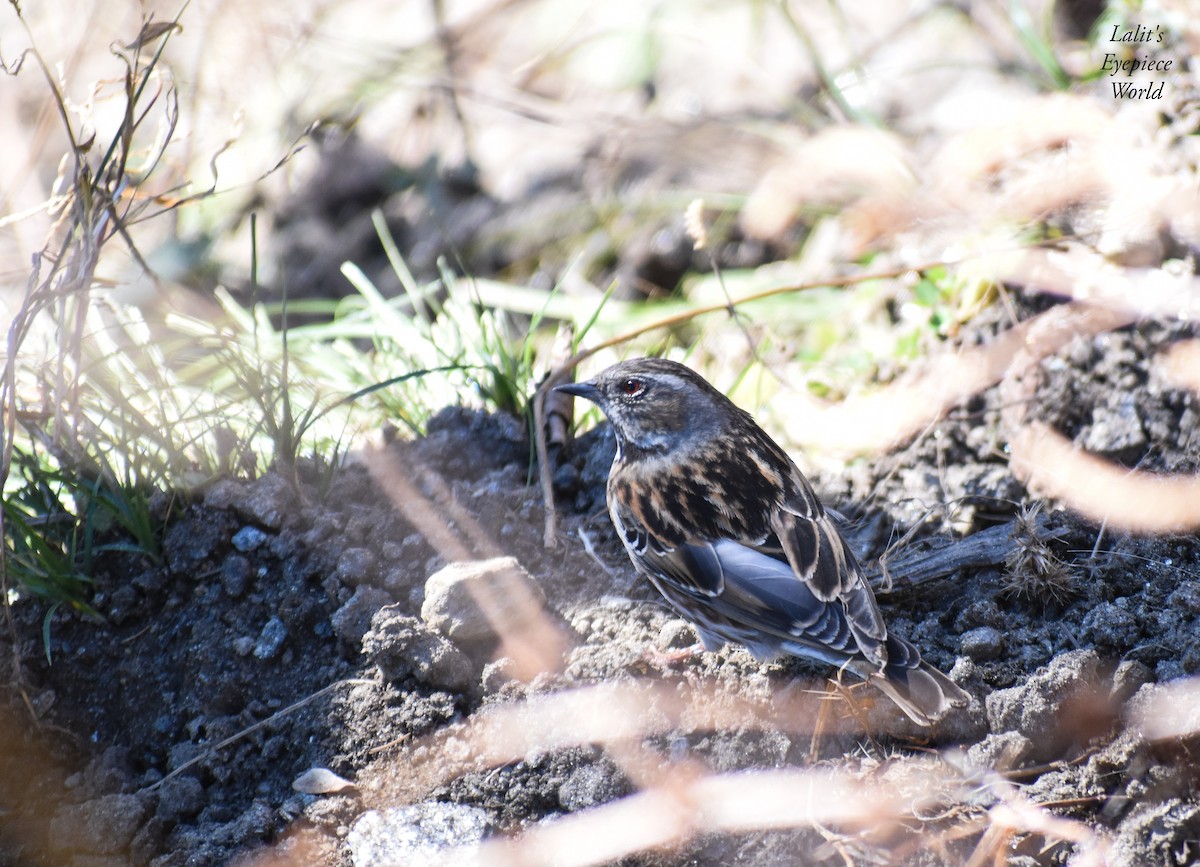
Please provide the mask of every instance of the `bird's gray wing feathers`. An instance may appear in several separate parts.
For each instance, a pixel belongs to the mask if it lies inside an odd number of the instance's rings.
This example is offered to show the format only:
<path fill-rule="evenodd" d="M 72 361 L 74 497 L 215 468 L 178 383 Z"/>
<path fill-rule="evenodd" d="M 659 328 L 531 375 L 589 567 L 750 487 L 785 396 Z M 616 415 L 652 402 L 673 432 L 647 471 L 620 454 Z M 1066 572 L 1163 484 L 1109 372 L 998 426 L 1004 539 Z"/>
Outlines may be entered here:
<path fill-rule="evenodd" d="M 709 545 L 684 545 L 675 555 L 701 563 L 718 562 L 724 581 L 724 592 L 707 603 L 718 612 L 769 636 L 765 643 L 773 643 L 776 649 L 846 667 L 877 685 L 914 721 L 927 726 L 951 708 L 968 704 L 970 696 L 946 676 L 923 661 L 917 648 L 903 638 L 885 633 L 881 641 L 885 664 L 865 653 L 851 617 L 838 601 L 827 602 L 819 599 L 806 584 L 796 581 L 789 564 L 729 540 Z"/>
<path fill-rule="evenodd" d="M 651 567 L 658 578 L 668 581 L 678 589 L 687 593 L 703 597 L 711 603 L 712 599 L 720 597 L 727 588 L 723 564 L 711 545 L 696 545 L 686 544 L 673 549 L 660 550 L 652 547 L 647 550 L 643 558 L 646 565 Z"/>
<path fill-rule="evenodd" d="M 807 480 L 793 467 L 792 474 L 780 504 L 771 515 L 771 526 L 777 537 L 780 547 L 800 578 L 811 586 L 817 597 L 827 601 L 841 596 L 847 584 L 854 580 L 853 569 L 847 568 L 854 560 L 841 538 L 840 534 L 820 503 Z"/>
<path fill-rule="evenodd" d="M 684 544 L 669 550 L 650 545 L 640 558 L 640 567 L 649 573 L 665 596 L 692 622 L 710 650 L 729 640 L 743 644 L 759 659 L 782 653 L 802 656 L 848 669 L 878 685 L 913 721 L 927 726 L 951 708 L 968 703 L 969 696 L 941 672 L 924 663 L 917 648 L 903 639 L 886 633 L 877 643 L 866 645 L 876 652 L 867 653 L 845 600 L 856 600 L 854 592 L 839 600 L 821 601 L 806 583 L 798 581 L 789 562 L 727 539 L 713 543 Z M 863 582 L 871 606 L 875 599 Z"/>
<path fill-rule="evenodd" d="M 655 577 L 675 590 L 702 598 L 707 609 L 730 628 L 728 638 L 747 643 L 746 635 L 757 635 L 761 640 L 757 644 L 772 646 L 775 651 L 799 653 L 839 665 L 859 654 L 858 644 L 840 603 L 820 601 L 805 584 L 797 581 L 789 564 L 732 541 L 724 540 L 708 544 L 685 544 L 668 551 L 647 550 L 642 561 Z"/>
<path fill-rule="evenodd" d="M 833 652 L 839 664 L 858 653 L 858 646 L 842 605 L 820 600 L 807 584 L 798 582 L 789 564 L 732 541 L 724 540 L 706 546 L 721 565 L 726 588 L 715 604 L 725 615 L 750 619 L 749 625 L 770 633 L 787 642 L 800 641 Z"/>

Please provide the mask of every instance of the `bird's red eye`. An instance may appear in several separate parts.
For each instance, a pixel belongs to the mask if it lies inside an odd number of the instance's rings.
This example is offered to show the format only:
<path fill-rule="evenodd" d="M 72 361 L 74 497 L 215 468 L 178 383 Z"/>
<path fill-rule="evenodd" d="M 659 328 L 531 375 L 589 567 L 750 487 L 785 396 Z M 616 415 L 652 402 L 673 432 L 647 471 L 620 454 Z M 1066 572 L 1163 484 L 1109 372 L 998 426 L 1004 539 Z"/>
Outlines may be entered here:
<path fill-rule="evenodd" d="M 620 390 L 623 395 L 631 397 L 635 396 L 641 393 L 645 388 L 644 384 L 640 379 L 632 378 L 628 378 L 620 383 Z"/>

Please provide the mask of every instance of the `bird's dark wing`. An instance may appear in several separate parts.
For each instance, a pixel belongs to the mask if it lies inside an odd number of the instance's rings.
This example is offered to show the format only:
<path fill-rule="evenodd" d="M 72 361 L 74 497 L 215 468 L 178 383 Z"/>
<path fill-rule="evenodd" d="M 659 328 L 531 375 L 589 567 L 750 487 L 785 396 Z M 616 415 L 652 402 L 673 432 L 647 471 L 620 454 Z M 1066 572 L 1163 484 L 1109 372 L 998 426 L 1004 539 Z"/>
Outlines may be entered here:
<path fill-rule="evenodd" d="M 727 589 L 722 561 L 717 557 L 712 545 L 696 545 L 686 544 L 673 549 L 661 550 L 649 549 L 644 558 L 645 565 L 660 579 L 669 582 L 679 590 L 710 600 L 719 599 Z"/>
<path fill-rule="evenodd" d="M 685 544 L 666 552 L 647 551 L 643 565 L 664 585 L 669 599 L 679 603 L 678 592 L 690 594 L 697 604 L 693 618 L 699 625 L 726 639 L 747 645 L 756 655 L 769 656 L 773 652 L 797 653 L 837 665 L 864 658 L 841 602 L 819 600 L 806 584 L 797 581 L 789 564 L 732 541 L 723 540 L 706 544 Z M 718 594 L 696 593 L 696 585 L 711 585 L 715 574 L 722 588 Z"/>
<path fill-rule="evenodd" d="M 822 601 L 840 600 L 846 611 L 850 626 L 866 656 L 881 665 L 887 661 L 886 644 L 887 630 L 873 594 L 855 557 L 829 515 L 821 505 L 811 487 L 798 470 L 794 469 L 782 504 L 771 514 L 771 527 L 775 537 L 766 541 L 758 550 L 775 557 L 782 553 L 798 578 Z"/>
<path fill-rule="evenodd" d="M 770 566 L 772 577 L 785 578 L 821 603 L 837 602 L 865 658 L 880 668 L 887 664 L 886 627 L 872 592 L 850 550 L 803 477 L 793 465 L 782 507 L 778 507 L 770 514 L 770 534 L 758 551 L 731 539 L 687 538 L 676 523 L 670 523 L 643 498 L 609 495 L 610 516 L 636 563 L 660 580 L 685 593 L 717 599 L 727 590 L 727 577 L 723 559 L 711 553 L 726 542 L 741 550 L 752 551 L 763 558 L 762 570 Z M 744 601 L 753 609 L 757 604 L 750 598 Z M 610 487 L 621 484 L 610 479 Z"/>
<path fill-rule="evenodd" d="M 886 633 L 872 594 L 848 549 L 845 555 L 861 579 L 837 600 L 820 600 L 807 582 L 799 581 L 790 561 L 731 540 L 664 546 L 640 526 L 624 527 L 618 510 L 613 511 L 614 524 L 627 540 L 641 543 L 638 551 L 631 550 L 634 561 L 678 611 L 694 624 L 707 648 L 715 649 L 727 641 L 742 644 L 760 660 L 782 653 L 807 657 L 851 670 L 879 686 L 913 721 L 926 726 L 952 708 L 966 704 L 970 697 L 943 674 L 922 661 L 915 647 L 898 637 Z M 864 634 L 861 624 L 877 622 L 884 635 L 877 639 Z M 841 541 L 832 524 L 828 525 L 834 539 Z"/>

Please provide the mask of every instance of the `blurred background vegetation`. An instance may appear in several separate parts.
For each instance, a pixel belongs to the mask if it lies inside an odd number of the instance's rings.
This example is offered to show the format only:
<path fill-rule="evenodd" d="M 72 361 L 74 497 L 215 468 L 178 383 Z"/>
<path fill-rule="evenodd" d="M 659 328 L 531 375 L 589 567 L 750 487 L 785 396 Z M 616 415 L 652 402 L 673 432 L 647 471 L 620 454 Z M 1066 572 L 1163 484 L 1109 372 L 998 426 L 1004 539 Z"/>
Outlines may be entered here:
<path fill-rule="evenodd" d="M 178 494 L 219 476 L 300 464 L 327 473 L 363 434 L 390 425 L 417 434 L 438 407 L 463 402 L 524 415 L 553 355 L 639 331 L 598 358 L 662 351 L 694 364 L 773 425 L 815 400 L 834 400 L 891 380 L 1004 294 L 977 256 L 1079 238 L 1117 262 L 1164 261 L 1160 227 L 1188 131 L 1168 120 L 1195 89 L 1182 63 L 1200 39 L 1185 2 L 1005 0 L 828 3 L 815 0 L 587 4 L 554 0 L 383 3 L 376 0 L 241 3 L 64 1 L 7 6 L 0 15 L 0 53 L 6 68 L 0 165 L 0 308 L 8 325 L 3 388 L 5 585 L 85 609 L 88 560 L 105 543 L 158 557 L 156 537 Z M 1151 50 L 1180 60 L 1165 103 L 1115 102 L 1100 68 L 1106 53 L 1137 50 L 1108 41 L 1113 27 L 1159 25 L 1167 38 Z M 1148 139 L 1158 142 L 1159 162 L 1138 159 Z M 697 226 L 684 218 L 694 200 L 704 201 Z"/>

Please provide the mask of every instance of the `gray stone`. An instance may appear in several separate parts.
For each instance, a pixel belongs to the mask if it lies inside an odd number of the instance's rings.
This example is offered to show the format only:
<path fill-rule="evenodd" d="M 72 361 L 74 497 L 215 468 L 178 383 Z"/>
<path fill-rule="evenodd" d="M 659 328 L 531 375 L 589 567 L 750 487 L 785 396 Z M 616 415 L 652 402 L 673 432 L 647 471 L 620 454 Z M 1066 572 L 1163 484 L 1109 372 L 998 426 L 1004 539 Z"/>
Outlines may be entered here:
<path fill-rule="evenodd" d="M 1033 751 L 1033 745 L 1026 736 L 1014 731 L 1008 731 L 996 734 L 990 734 L 981 741 L 971 746 L 967 752 L 967 758 L 972 767 L 1005 771 L 1023 766 Z"/>
<path fill-rule="evenodd" d="M 1021 685 L 993 692 L 986 699 L 987 720 L 993 733 L 1016 731 L 1027 738 L 1033 746 L 1030 757 L 1031 761 L 1046 761 L 1057 757 L 1064 746 L 1080 734 L 1063 713 L 1064 704 L 1069 700 L 1082 697 L 1086 691 L 1100 689 L 1100 662 L 1095 650 L 1069 651 L 1055 658 Z"/>
<path fill-rule="evenodd" d="M 430 577 L 425 586 L 425 598 L 421 608 L 422 619 L 432 628 L 458 645 L 469 648 L 493 644 L 502 633 L 521 630 L 524 625 L 537 618 L 547 602 L 544 591 L 513 556 L 481 561 L 462 561 L 449 564 Z"/>
<path fill-rule="evenodd" d="M 270 537 L 261 530 L 253 526 L 245 526 L 236 532 L 231 539 L 232 546 L 240 552 L 245 553 L 255 550 L 265 543 Z"/>
<path fill-rule="evenodd" d="M 1142 451 L 1147 443 L 1147 436 L 1138 414 L 1137 405 L 1131 395 L 1122 394 L 1114 402 L 1113 406 L 1098 406 L 1093 409 L 1091 423 L 1083 431 L 1083 446 L 1090 451 L 1105 453 L 1114 453 L 1126 451 Z"/>
<path fill-rule="evenodd" d="M 218 480 L 205 491 L 204 504 L 217 509 L 232 509 L 244 520 L 271 530 L 279 530 L 287 514 L 294 509 L 298 499 L 295 489 L 288 480 L 276 473 L 270 472 L 255 480 L 251 481 Z"/>
<path fill-rule="evenodd" d="M 160 787 L 158 804 L 156 814 L 159 819 L 168 822 L 177 822 L 197 815 L 205 805 L 205 790 L 200 781 L 194 777 L 178 776 L 168 780 Z"/>
<path fill-rule="evenodd" d="M 280 529 L 287 514 L 294 509 L 298 500 L 298 496 L 291 483 L 283 477 L 275 473 L 268 473 L 251 483 L 244 499 L 234 503 L 234 507 L 242 517 L 264 527 L 274 530 Z"/>
<path fill-rule="evenodd" d="M 248 587 L 250 576 L 250 563 L 246 558 L 239 555 L 231 555 L 222 563 L 221 578 L 222 584 L 226 594 L 235 599 L 244 595 Z"/>
<path fill-rule="evenodd" d="M 514 660 L 509 657 L 501 657 L 484 666 L 481 678 L 481 684 L 485 694 L 490 695 L 506 690 L 520 689 L 522 686 L 517 665 Z"/>
<path fill-rule="evenodd" d="M 598 764 L 582 764 L 574 769 L 560 787 L 558 793 L 558 799 L 561 807 L 569 813 L 585 809 L 614 800 L 626 794 L 628 790 L 623 782 L 611 768 Z"/>
<path fill-rule="evenodd" d="M 1154 676 L 1152 671 L 1144 664 L 1135 660 L 1123 660 L 1118 665 L 1113 675 L 1110 696 L 1115 705 L 1123 704 L 1131 698 L 1144 685 L 1153 681 Z"/>
<path fill-rule="evenodd" d="M 696 645 L 698 638 L 695 629 L 688 622 L 678 619 L 671 619 L 666 622 L 659 631 L 656 641 L 656 645 L 659 650 L 666 651 L 684 649 Z"/>
<path fill-rule="evenodd" d="M 981 626 L 964 633 L 961 638 L 961 649 L 964 654 L 976 661 L 985 661 L 995 659 L 1002 655 L 1004 642 L 1002 632 L 990 626 Z"/>
<path fill-rule="evenodd" d="M 354 587 L 372 580 L 378 572 L 376 556 L 368 549 L 357 547 L 344 550 L 338 560 L 336 571 L 338 579 L 348 586 Z"/>
<path fill-rule="evenodd" d="M 1200 824 L 1200 805 L 1173 797 L 1164 800 L 1150 799 L 1133 805 L 1129 813 L 1119 824 L 1111 843 L 1110 862 L 1114 867 L 1141 867 L 1148 864 L 1173 864 L 1192 863 L 1190 856 L 1195 852 L 1195 842 Z"/>
<path fill-rule="evenodd" d="M 368 811 L 355 821 L 346 837 L 346 843 L 353 867 L 381 867 L 400 864 L 416 867 L 468 863 L 471 857 L 471 848 L 479 846 L 489 828 L 488 814 L 480 807 L 438 802 L 424 802 L 415 805 Z M 464 848 L 463 858 L 459 861 L 447 860 L 446 849 Z"/>
<path fill-rule="evenodd" d="M 271 659 L 278 655 L 288 635 L 288 631 L 286 626 L 278 616 L 272 616 L 264 626 L 255 644 L 253 651 L 254 656 L 260 659 Z"/>
<path fill-rule="evenodd" d="M 201 520 L 192 514 L 188 514 L 171 526 L 164 537 L 163 548 L 169 570 L 175 574 L 194 575 L 202 566 L 226 541 L 227 530 L 211 520 Z"/>
<path fill-rule="evenodd" d="M 1136 646 L 1141 636 L 1141 628 L 1136 616 L 1123 605 L 1111 602 L 1104 602 L 1097 605 L 1083 618 L 1084 640 L 1090 639 L 1098 648 L 1124 651 Z"/>

